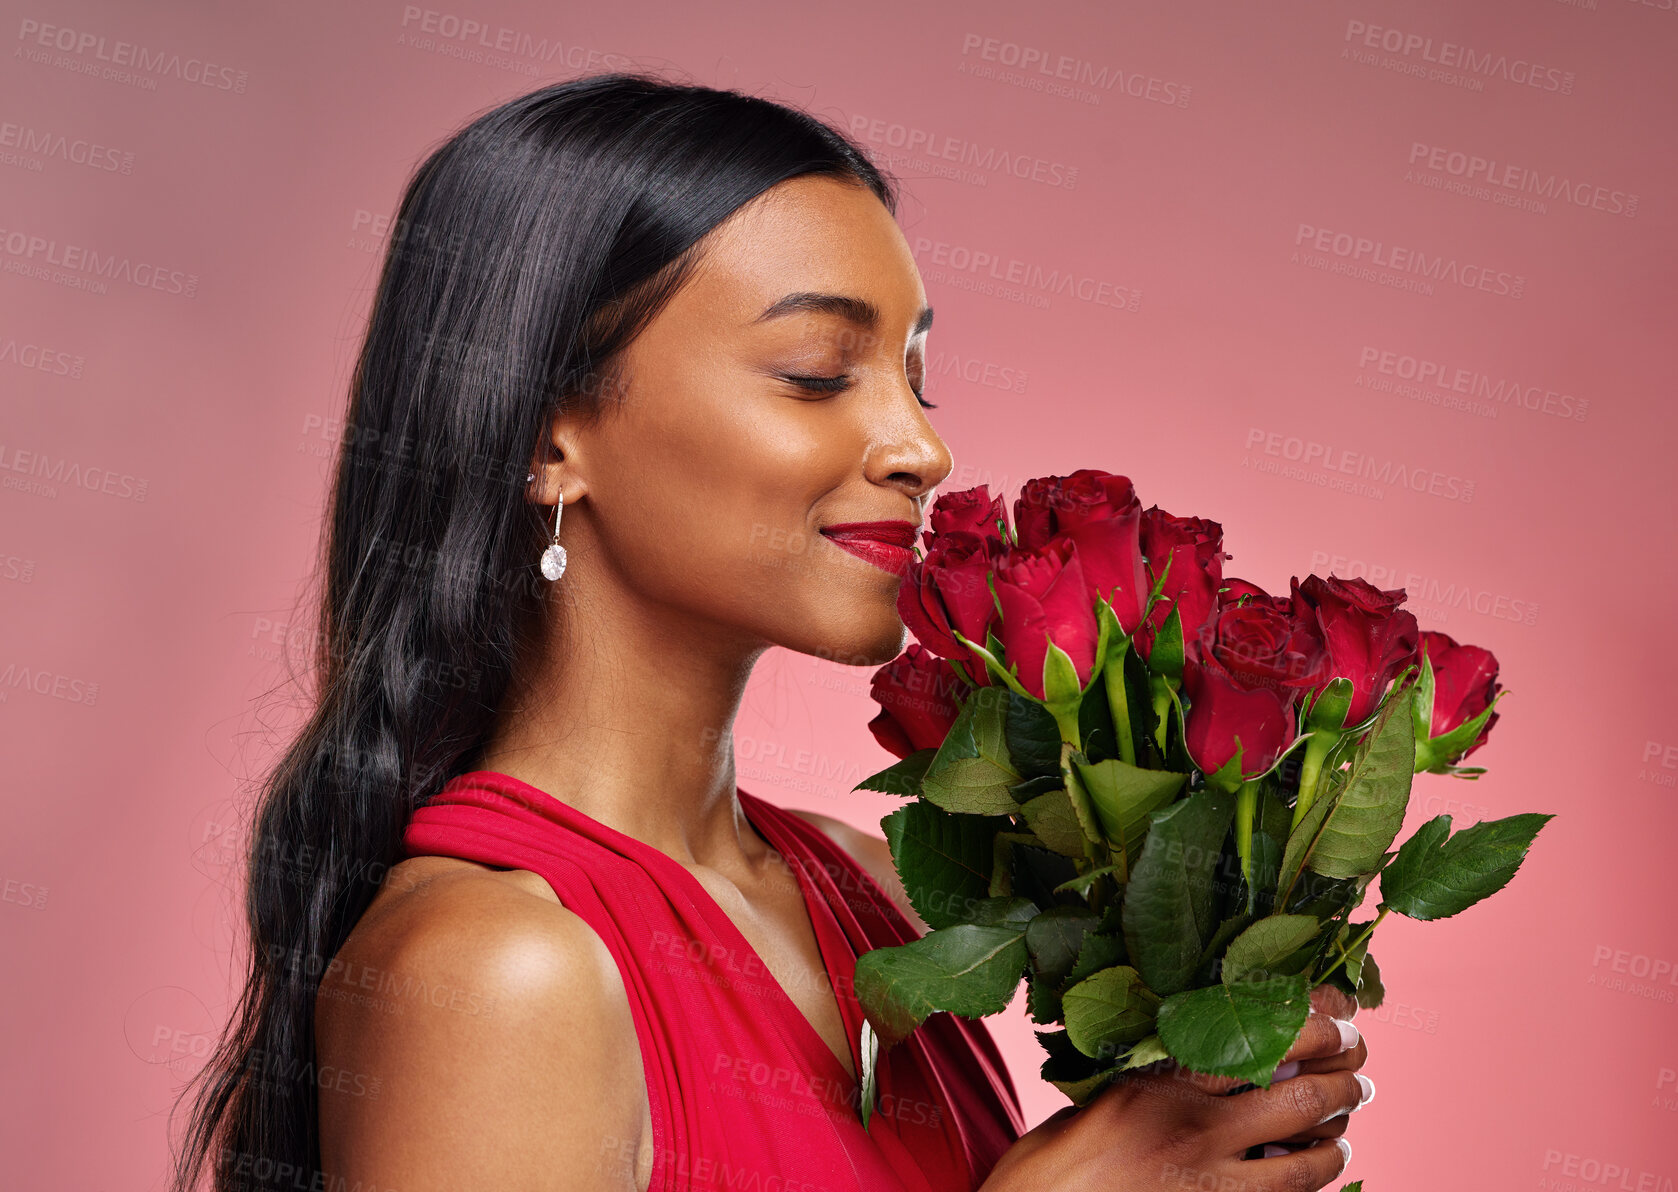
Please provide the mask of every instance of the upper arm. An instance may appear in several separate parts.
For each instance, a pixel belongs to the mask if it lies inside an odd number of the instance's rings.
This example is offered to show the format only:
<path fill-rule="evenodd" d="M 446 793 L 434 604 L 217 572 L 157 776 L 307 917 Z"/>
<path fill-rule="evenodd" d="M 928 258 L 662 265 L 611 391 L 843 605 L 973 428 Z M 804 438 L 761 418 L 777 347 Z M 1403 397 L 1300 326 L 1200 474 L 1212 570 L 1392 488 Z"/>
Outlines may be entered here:
<path fill-rule="evenodd" d="M 893 903 L 920 935 L 927 934 L 929 927 L 913 908 L 896 868 L 888 843 L 883 837 L 864 832 L 845 822 L 813 811 L 795 810 L 796 814 L 822 829 L 842 848 L 867 870 Z"/>
<path fill-rule="evenodd" d="M 481 1187 L 633 1189 L 644 1099 L 642 1065 L 624 1058 L 640 1056 L 638 1041 L 618 970 L 603 942 L 579 916 L 488 877 L 445 882 L 382 917 L 374 930 L 349 939 L 324 974 L 315 1006 L 322 1166 L 331 1182 L 414 1192 Z"/>

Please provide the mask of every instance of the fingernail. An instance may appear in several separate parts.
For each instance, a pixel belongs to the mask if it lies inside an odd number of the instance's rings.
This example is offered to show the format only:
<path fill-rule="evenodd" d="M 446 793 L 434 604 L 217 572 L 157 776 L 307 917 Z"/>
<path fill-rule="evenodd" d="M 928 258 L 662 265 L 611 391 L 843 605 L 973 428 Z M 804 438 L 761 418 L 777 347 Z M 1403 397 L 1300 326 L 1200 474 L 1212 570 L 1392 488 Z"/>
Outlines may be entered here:
<path fill-rule="evenodd" d="M 1360 1034 L 1355 1024 L 1349 1021 L 1336 1018 L 1334 1020 L 1340 1034 L 1342 1052 L 1350 1049 L 1356 1046 L 1360 1039 Z"/>
<path fill-rule="evenodd" d="M 1375 1093 L 1375 1087 L 1370 1079 L 1361 1073 L 1355 1073 L 1356 1079 L 1362 1091 L 1362 1097 L 1359 1103 L 1359 1108 L 1371 1101 Z"/>
<path fill-rule="evenodd" d="M 1276 1068 L 1272 1077 L 1272 1082 L 1286 1080 L 1298 1074 L 1300 1067 L 1300 1060 L 1284 1062 Z"/>
<path fill-rule="evenodd" d="M 1349 1164 L 1352 1156 L 1352 1149 L 1350 1143 L 1343 1135 L 1335 1140 L 1337 1145 L 1341 1150 L 1344 1156 L 1345 1164 Z"/>
<path fill-rule="evenodd" d="M 1263 1158 L 1277 1157 L 1289 1154 L 1291 1152 L 1286 1147 L 1276 1144 L 1265 1144 L 1262 1154 Z"/>

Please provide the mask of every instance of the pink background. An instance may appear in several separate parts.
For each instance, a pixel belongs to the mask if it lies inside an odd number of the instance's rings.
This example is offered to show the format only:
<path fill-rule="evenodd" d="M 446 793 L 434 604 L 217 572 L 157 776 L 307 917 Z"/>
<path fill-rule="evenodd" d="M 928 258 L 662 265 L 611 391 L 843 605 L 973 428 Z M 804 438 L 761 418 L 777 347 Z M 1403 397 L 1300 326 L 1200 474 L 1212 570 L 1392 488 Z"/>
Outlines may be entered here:
<path fill-rule="evenodd" d="M 477 111 L 557 78 L 633 65 L 798 103 L 851 130 L 906 182 L 902 221 L 938 312 L 928 392 L 958 465 L 945 490 L 986 482 L 1012 499 L 1024 478 L 1093 466 L 1131 475 L 1146 502 L 1223 521 L 1235 574 L 1276 589 L 1314 569 L 1407 587 L 1421 624 L 1494 649 L 1511 690 L 1478 782 L 1419 778 L 1405 833 L 1443 809 L 1464 824 L 1533 809 L 1557 813 L 1510 889 L 1457 919 L 1424 925 L 1392 916 L 1374 938 L 1390 1000 L 1362 1018 L 1380 1096 L 1354 1120 L 1351 1176 L 1378 1188 L 1670 1188 L 1678 1175 L 1678 942 L 1672 926 L 1672 833 L 1678 826 L 1678 718 L 1672 701 L 1675 228 L 1678 17 L 1673 0 L 1128 5 L 852 4 L 801 15 L 784 5 L 298 4 L 279 6 L 10 4 L 0 96 L 0 742 L 0 949 L 2 1179 L 11 1187 L 159 1187 L 170 1103 L 226 1012 L 239 906 L 235 863 L 244 797 L 294 713 L 280 651 L 312 552 L 351 358 L 400 186 L 422 153 Z M 753 793 L 876 828 L 897 801 L 850 788 L 890 760 L 866 733 L 868 672 L 774 651 L 760 664 L 736 730 L 739 782 Z M 1036 1075 L 1041 1056 L 1021 1000 L 993 1019 L 1035 1124 L 1065 1101 Z M 146 285 L 98 276 L 85 251 L 126 259 Z M 111 67 L 123 41 L 162 57 L 165 68 Z M 1405 270 L 1418 255 L 1456 265 L 1445 280 Z"/>

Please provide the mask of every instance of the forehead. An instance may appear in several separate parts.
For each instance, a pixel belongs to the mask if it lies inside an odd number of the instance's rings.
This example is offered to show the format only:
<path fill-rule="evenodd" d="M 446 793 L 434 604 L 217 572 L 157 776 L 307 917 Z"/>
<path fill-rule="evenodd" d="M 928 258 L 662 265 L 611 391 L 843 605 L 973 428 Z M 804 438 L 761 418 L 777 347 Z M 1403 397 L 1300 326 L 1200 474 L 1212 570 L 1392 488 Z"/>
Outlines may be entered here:
<path fill-rule="evenodd" d="M 891 213 L 872 191 L 861 185 L 830 177 L 806 175 L 776 185 L 737 210 L 707 237 L 704 255 L 684 294 L 688 302 L 738 325 L 752 324 L 771 303 L 794 291 L 821 291 L 851 295 L 871 301 L 894 321 L 913 318 L 924 302 L 924 290 L 911 252 Z"/>

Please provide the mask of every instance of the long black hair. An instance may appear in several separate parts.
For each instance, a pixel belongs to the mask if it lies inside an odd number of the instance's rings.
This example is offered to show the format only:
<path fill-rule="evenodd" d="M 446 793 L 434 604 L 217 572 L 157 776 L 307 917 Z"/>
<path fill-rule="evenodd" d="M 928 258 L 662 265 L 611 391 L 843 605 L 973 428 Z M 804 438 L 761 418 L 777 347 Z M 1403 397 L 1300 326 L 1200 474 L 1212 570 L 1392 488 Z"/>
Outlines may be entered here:
<path fill-rule="evenodd" d="M 550 419 L 563 409 L 596 419 L 622 398 L 619 355 L 690 274 L 703 237 L 747 201 L 792 176 L 821 173 L 869 187 L 895 215 L 897 184 L 841 132 L 808 113 L 758 97 L 626 71 L 582 77 L 535 90 L 480 115 L 428 155 L 409 180 L 394 223 L 356 368 L 323 531 L 319 607 L 306 724 L 262 785 L 253 811 L 245 902 L 250 961 L 243 991 L 208 1063 L 181 1092 L 193 1105 L 173 1174 L 174 1192 L 191 1192 L 208 1163 L 213 1189 L 314 1186 L 319 1162 L 313 1011 L 319 979 L 397 859 L 409 815 L 482 751 L 550 586 L 536 576 L 547 519 L 524 495 Z"/>

